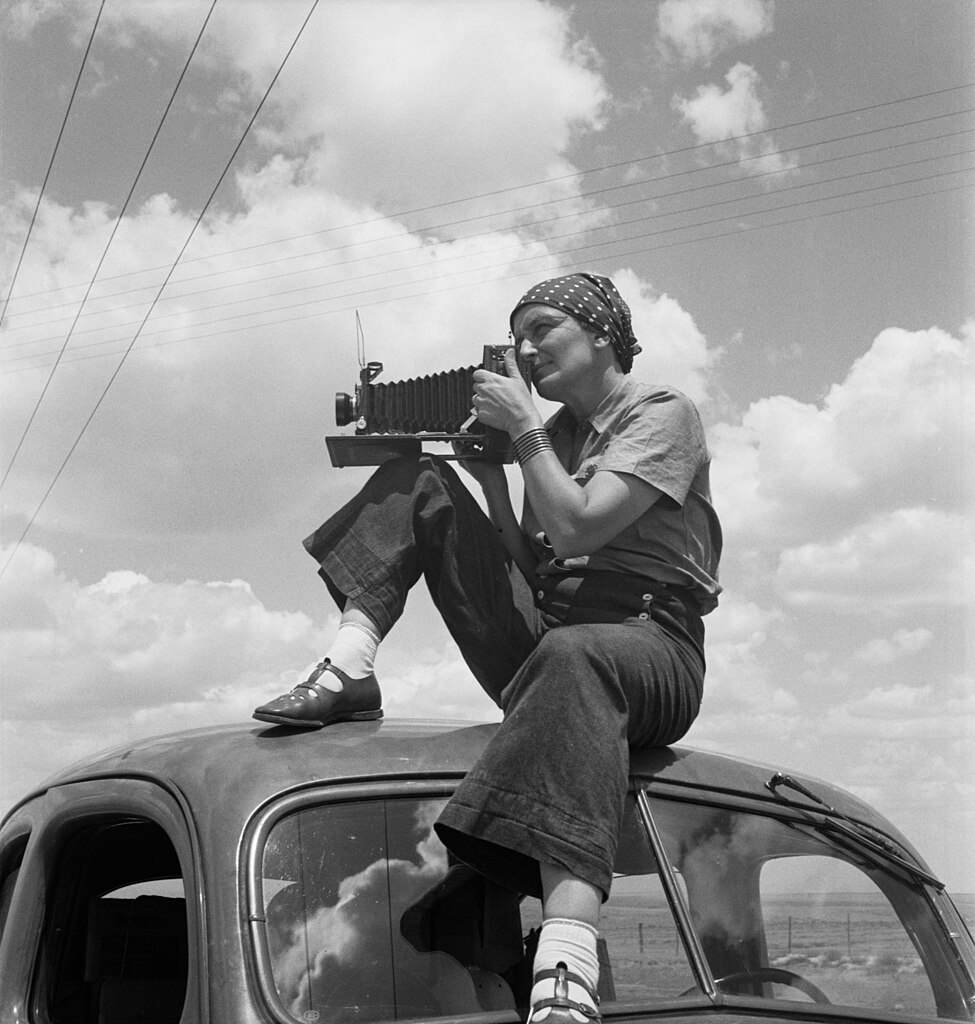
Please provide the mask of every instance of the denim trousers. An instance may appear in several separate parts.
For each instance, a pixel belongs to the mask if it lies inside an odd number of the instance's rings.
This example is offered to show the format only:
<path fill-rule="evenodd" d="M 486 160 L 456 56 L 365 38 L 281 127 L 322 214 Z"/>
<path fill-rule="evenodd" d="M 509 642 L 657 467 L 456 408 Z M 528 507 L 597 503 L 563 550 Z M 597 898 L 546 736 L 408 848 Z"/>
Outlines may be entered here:
<path fill-rule="evenodd" d="M 526 579 L 513 564 L 490 521 L 449 463 L 434 456 L 384 462 L 355 497 L 303 542 L 339 607 L 351 600 L 386 634 L 402 613 L 410 589 L 423 577 L 437 608 L 476 680 L 503 712 L 503 720 L 489 744 L 444 809 L 434 828 L 451 853 L 498 883 L 540 897 L 539 863 L 557 865 L 609 893 L 628 780 L 629 747 L 675 743 L 689 729 L 700 707 L 704 677 L 703 626 L 692 599 L 650 581 L 604 573 L 570 580 Z"/>

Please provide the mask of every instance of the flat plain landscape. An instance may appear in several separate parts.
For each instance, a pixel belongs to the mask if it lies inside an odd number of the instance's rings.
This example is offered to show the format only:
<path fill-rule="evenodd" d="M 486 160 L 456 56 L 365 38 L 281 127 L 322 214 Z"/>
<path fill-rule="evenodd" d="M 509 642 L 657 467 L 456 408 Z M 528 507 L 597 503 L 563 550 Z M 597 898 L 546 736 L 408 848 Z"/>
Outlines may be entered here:
<path fill-rule="evenodd" d="M 935 1015 L 934 999 L 920 960 L 906 932 L 880 893 L 818 893 L 771 896 L 765 899 L 765 927 L 770 965 L 791 971 L 817 986 L 832 1003 Z M 676 997 L 694 988 L 693 978 L 663 894 L 650 897 L 629 893 L 608 903 L 600 929 L 607 943 L 616 998 L 620 1002 Z M 975 918 L 975 893 L 952 897 L 969 927 Z M 776 986 L 773 992 L 777 998 L 804 1000 L 811 998 L 792 986 Z"/>

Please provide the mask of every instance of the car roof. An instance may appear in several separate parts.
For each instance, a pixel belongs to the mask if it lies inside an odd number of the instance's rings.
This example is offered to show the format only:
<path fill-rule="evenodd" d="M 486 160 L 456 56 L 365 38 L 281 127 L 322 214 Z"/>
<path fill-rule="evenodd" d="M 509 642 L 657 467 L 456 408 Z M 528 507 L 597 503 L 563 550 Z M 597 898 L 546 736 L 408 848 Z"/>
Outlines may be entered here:
<path fill-rule="evenodd" d="M 339 723 L 314 731 L 255 725 L 232 725 L 179 732 L 141 740 L 99 752 L 57 773 L 18 806 L 47 789 L 98 777 L 150 777 L 182 792 L 191 807 L 201 807 L 217 793 L 246 813 L 283 794 L 316 784 L 380 779 L 460 777 L 470 768 L 498 728 L 498 723 L 474 724 L 468 722 L 389 718 L 374 722 Z M 765 785 L 778 769 L 766 764 L 678 745 L 634 750 L 631 755 L 631 775 L 652 779 L 655 791 L 692 796 L 717 795 L 773 805 L 779 803 Z M 894 838 L 922 863 L 908 841 L 877 810 L 841 788 L 810 776 L 789 772 L 791 777 L 812 791 L 835 810 L 877 828 Z M 808 809 L 816 806 L 794 790 L 781 788 L 779 795 Z"/>

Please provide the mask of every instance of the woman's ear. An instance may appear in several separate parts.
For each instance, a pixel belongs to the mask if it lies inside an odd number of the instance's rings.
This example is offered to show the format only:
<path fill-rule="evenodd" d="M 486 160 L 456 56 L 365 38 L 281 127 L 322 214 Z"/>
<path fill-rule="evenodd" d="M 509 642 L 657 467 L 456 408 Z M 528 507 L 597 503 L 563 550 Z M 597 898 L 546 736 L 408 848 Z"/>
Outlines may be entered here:
<path fill-rule="evenodd" d="M 600 348 L 604 348 L 609 345 L 611 345 L 611 339 L 607 336 L 596 336 L 594 339 L 594 343 L 595 347 Z"/>

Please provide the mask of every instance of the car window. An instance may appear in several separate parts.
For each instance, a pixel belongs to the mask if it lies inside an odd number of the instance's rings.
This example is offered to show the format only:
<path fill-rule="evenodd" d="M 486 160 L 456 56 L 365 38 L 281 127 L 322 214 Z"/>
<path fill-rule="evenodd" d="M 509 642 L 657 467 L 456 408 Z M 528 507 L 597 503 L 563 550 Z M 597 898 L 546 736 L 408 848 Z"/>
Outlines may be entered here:
<path fill-rule="evenodd" d="M 898 870 L 886 870 L 848 844 L 840 845 L 807 824 L 791 823 L 768 816 L 657 798 L 650 800 L 651 812 L 708 964 L 721 992 L 755 998 L 825 1003 L 897 1013 L 970 1020 L 965 1000 L 972 998 L 972 983 L 960 965 L 939 918 L 920 884 Z"/>
<path fill-rule="evenodd" d="M 159 1024 L 176 1024 L 181 1018 L 187 990 L 188 954 L 186 908 L 178 855 L 164 830 L 153 822 L 130 820 L 106 821 L 79 830 L 66 844 L 48 899 L 52 914 L 42 941 L 42 972 L 51 1020 L 105 1024 L 126 1024 L 139 1019 Z"/>
<path fill-rule="evenodd" d="M 764 866 L 759 880 L 769 962 L 813 982 L 824 991 L 830 990 L 832 1002 L 934 1016 L 937 1010 L 932 990 L 922 959 L 886 897 L 858 868 L 829 857 L 807 855 L 773 860 Z M 775 993 L 781 998 L 801 998 L 796 988 Z"/>
<path fill-rule="evenodd" d="M 263 888 L 268 949 L 276 989 L 283 1008 L 295 1020 L 367 1021 L 457 1013 L 479 1009 L 473 978 L 453 956 L 437 949 L 442 937 L 427 906 L 438 887 L 444 885 L 449 866 L 446 852 L 431 830 L 442 803 L 436 800 L 389 800 L 313 806 L 287 816 L 273 828 L 264 849 Z M 463 916 L 449 919 L 445 913 L 443 927 L 457 930 L 457 946 L 467 937 Z"/>
<path fill-rule="evenodd" d="M 541 915 L 538 901 L 491 882 L 451 858 L 432 830 L 444 800 L 403 798 L 313 804 L 282 817 L 269 831 L 263 854 L 264 949 L 257 961 L 269 964 L 279 1014 L 284 1020 L 377 1021 L 524 1008 L 530 991 L 532 958 Z M 627 1004 L 677 996 L 697 988 L 658 877 L 655 863 L 631 801 L 621 843 L 613 894 L 604 908 L 600 947 L 600 992 L 604 1015 Z"/>

